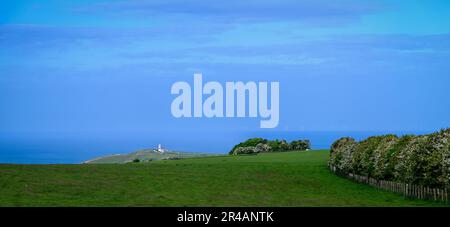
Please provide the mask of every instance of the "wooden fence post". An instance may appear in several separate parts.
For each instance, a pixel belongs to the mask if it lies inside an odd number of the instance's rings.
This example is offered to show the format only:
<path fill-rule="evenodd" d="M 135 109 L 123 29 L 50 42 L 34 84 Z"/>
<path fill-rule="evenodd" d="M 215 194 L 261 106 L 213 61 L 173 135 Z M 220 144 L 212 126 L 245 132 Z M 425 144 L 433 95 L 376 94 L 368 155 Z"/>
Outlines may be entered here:
<path fill-rule="evenodd" d="M 445 190 L 445 201 L 447 204 L 448 200 L 447 187 Z"/>
<path fill-rule="evenodd" d="M 448 198 L 447 187 L 445 190 L 445 202 L 447 203 L 448 202 Z"/>
<path fill-rule="evenodd" d="M 377 179 L 367 176 L 360 175 L 353 173 L 344 173 L 343 171 L 339 171 L 336 166 L 329 165 L 329 169 L 334 172 L 338 175 L 346 177 L 355 181 L 359 183 L 364 183 L 377 188 L 390 191 L 397 193 L 402 194 L 406 197 L 410 197 L 427 200 L 441 201 L 442 202 L 448 203 L 448 194 L 447 185 L 443 188 L 432 188 L 421 185 L 416 185 L 408 183 L 398 182 L 387 180 Z"/>

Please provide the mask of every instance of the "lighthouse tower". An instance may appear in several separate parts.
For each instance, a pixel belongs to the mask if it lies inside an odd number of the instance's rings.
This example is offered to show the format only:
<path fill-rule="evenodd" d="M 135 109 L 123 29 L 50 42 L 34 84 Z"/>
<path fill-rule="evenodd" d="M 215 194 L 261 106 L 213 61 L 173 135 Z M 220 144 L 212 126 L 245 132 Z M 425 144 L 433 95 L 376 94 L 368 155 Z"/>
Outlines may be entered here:
<path fill-rule="evenodd" d="M 162 148 L 161 144 L 158 144 L 158 146 L 157 151 L 161 153 L 164 153 L 166 151 Z"/>

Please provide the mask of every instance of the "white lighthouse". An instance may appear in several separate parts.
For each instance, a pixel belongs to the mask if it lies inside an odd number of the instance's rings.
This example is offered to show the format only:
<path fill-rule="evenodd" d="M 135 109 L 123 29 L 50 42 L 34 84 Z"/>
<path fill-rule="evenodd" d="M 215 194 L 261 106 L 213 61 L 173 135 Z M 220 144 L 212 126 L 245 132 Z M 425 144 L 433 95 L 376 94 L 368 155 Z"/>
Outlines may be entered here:
<path fill-rule="evenodd" d="M 161 153 L 164 153 L 165 151 L 166 150 L 162 148 L 161 144 L 158 144 L 158 146 L 157 151 Z"/>

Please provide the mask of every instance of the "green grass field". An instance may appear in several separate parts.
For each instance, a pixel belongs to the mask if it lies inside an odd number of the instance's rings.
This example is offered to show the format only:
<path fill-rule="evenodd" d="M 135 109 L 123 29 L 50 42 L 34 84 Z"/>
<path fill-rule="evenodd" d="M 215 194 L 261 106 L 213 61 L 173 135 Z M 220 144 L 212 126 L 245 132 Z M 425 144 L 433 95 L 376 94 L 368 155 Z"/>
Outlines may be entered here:
<path fill-rule="evenodd" d="M 355 183 L 351 181 L 334 175 L 327 170 L 326 163 L 329 151 L 310 151 L 305 152 L 271 153 L 254 156 L 223 156 L 161 161 L 146 163 L 70 165 L 0 165 L 0 206 L 252 206 L 421 206 L 443 206 L 446 204 L 405 198 L 403 196 L 373 188 L 369 186 Z"/>

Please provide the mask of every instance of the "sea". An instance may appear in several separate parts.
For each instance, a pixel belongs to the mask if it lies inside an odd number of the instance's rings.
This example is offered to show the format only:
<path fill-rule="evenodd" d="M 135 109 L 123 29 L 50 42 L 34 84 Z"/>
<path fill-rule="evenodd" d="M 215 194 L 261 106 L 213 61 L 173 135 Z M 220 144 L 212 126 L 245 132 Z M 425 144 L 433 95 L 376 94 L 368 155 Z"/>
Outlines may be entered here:
<path fill-rule="evenodd" d="M 329 149 L 332 143 L 336 140 L 342 137 L 352 137 L 358 140 L 377 135 L 390 134 L 402 135 L 407 134 L 419 134 L 430 133 L 425 131 L 405 132 L 354 132 L 350 131 L 332 132 L 312 132 L 294 131 L 272 132 L 212 132 L 150 132 L 128 133 L 99 133 L 95 134 L 89 133 L 48 133 L 8 134 L 6 133 L 0 134 L 0 163 L 23 164 L 77 164 L 98 157 L 116 154 L 123 154 L 146 148 L 155 148 L 160 144 L 166 149 L 174 151 L 197 152 L 220 154 L 226 154 L 236 144 L 250 138 L 259 137 L 270 139 L 285 139 L 289 141 L 300 139 L 308 139 L 311 141 L 312 149 Z"/>

